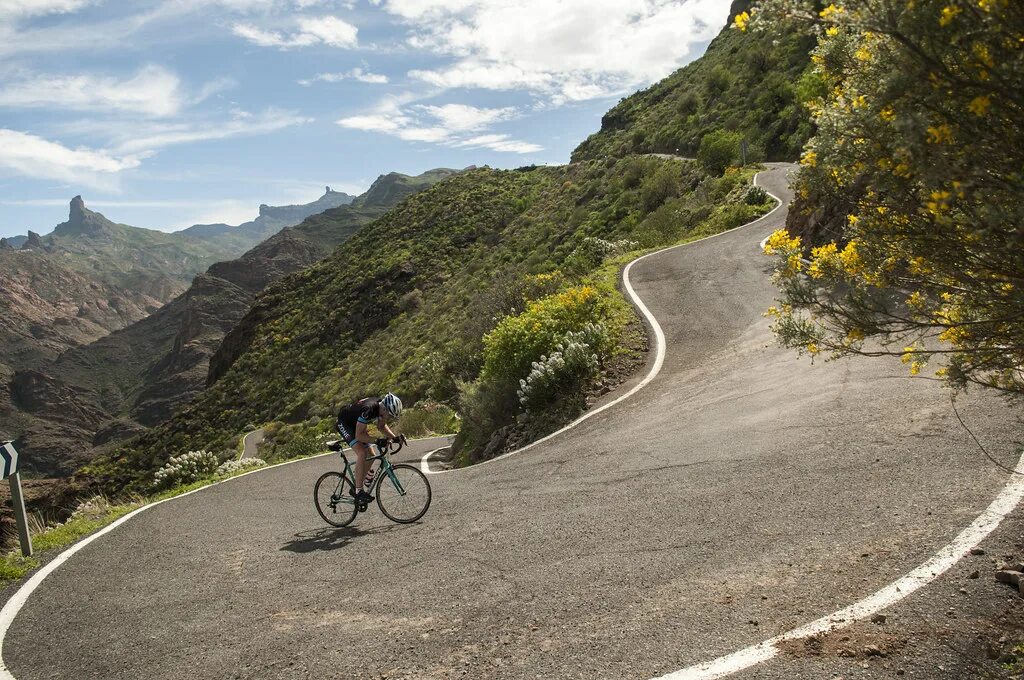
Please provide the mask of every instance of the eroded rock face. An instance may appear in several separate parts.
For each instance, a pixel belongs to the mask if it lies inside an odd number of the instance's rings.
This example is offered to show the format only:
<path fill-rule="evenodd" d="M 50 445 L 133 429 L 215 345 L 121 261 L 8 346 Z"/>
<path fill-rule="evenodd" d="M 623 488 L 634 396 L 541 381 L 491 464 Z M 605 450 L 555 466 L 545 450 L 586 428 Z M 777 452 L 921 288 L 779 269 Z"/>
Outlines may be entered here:
<path fill-rule="evenodd" d="M 29 230 L 27 240 L 21 245 L 21 250 L 43 250 L 44 245 L 39 234 L 33 231 Z"/>
<path fill-rule="evenodd" d="M 17 436 L 17 444 L 24 457 L 24 465 L 27 470 L 48 476 L 62 476 L 70 474 L 90 459 L 94 433 L 111 416 L 94 405 L 97 396 L 66 384 L 56 378 L 37 371 L 17 371 L 7 386 L 10 402 L 24 414 L 32 414 L 32 418 Z"/>
<path fill-rule="evenodd" d="M 811 248 L 832 242 L 843 244 L 846 239 L 844 232 L 847 222 L 847 215 L 855 211 L 856 204 L 863 190 L 862 184 L 856 184 L 849 189 L 849 194 L 841 198 L 819 194 L 813 192 L 804 197 L 798 196 L 794 199 L 787 218 L 786 229 L 791 235 L 800 237 L 801 241 L 809 252 Z"/>
<path fill-rule="evenodd" d="M 52 377 L 34 370 L 16 371 L 10 385 L 11 400 L 22 410 L 40 416 L 71 423 L 85 427 L 96 427 L 110 417 L 94 405 L 95 398 Z"/>

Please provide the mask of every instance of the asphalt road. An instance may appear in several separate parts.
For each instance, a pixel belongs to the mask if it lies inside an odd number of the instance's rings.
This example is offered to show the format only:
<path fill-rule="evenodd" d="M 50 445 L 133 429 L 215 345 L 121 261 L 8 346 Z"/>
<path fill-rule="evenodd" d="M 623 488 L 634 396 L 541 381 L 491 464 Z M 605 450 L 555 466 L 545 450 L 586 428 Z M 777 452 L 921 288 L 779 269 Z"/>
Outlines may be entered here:
<path fill-rule="evenodd" d="M 543 445 L 493 464 L 433 476 L 434 502 L 421 524 L 394 526 L 373 507 L 348 530 L 324 527 L 311 503 L 311 484 L 335 459 L 319 458 L 250 475 L 150 510 L 86 547 L 44 581 L 15 620 L 3 647 L 4 660 L 17 678 L 276 678 L 327 677 L 649 678 L 746 647 L 847 605 L 907 572 L 960 532 L 994 497 L 1008 476 L 983 459 L 953 416 L 947 394 L 932 380 L 908 378 L 899 363 L 871 359 L 816 364 L 776 347 L 762 313 L 774 299 L 759 242 L 785 219 L 782 210 L 755 225 L 646 259 L 633 268 L 633 285 L 666 331 L 667 355 L 661 374 L 636 396 Z M 1013 462 L 1013 417 L 1001 402 L 975 394 L 959 401 L 961 413 L 992 453 Z M 762 174 L 760 183 L 789 203 L 785 167 Z M 746 677 L 788 677 L 784 663 L 747 670 Z"/>

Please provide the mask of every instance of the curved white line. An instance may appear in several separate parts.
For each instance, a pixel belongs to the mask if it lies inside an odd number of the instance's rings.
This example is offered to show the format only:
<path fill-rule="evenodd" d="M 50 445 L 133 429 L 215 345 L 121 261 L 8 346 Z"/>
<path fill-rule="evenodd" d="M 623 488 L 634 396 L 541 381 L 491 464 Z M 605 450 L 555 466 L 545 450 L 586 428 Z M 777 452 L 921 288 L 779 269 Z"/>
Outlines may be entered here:
<path fill-rule="evenodd" d="M 725 677 L 773 658 L 779 653 L 778 644 L 787 641 L 801 639 L 842 628 L 869 617 L 881 610 L 896 603 L 940 577 L 996 529 L 1004 518 L 1016 509 L 1024 495 L 1024 456 L 1022 456 L 1011 479 L 986 510 L 951 542 L 942 548 L 928 560 L 901 578 L 845 608 L 765 641 L 708 662 L 696 665 L 662 676 L 657 680 L 713 680 Z"/>
<path fill-rule="evenodd" d="M 175 496 L 145 505 L 129 513 L 93 534 L 87 536 L 64 551 L 41 568 L 13 594 L 0 611 L 0 680 L 17 680 L 7 667 L 2 657 L 4 642 L 9 629 L 18 613 L 34 590 L 54 571 L 82 548 L 143 512 L 161 504 L 179 499 L 249 475 L 263 472 L 275 468 L 330 455 L 336 455 L 334 451 L 263 467 Z M 423 439 L 409 441 L 424 441 L 441 437 L 432 437 Z"/>
<path fill-rule="evenodd" d="M 773 210 L 744 225 L 687 243 L 667 247 L 639 257 L 628 264 L 623 271 L 622 280 L 627 293 L 633 303 L 640 311 L 654 332 L 656 351 L 655 361 L 647 375 L 629 391 L 610 402 L 587 412 L 559 430 L 518 449 L 464 468 L 436 471 L 430 469 L 429 458 L 432 453 L 425 455 L 421 461 L 421 470 L 426 474 L 446 474 L 475 468 L 519 454 L 562 434 L 589 419 L 631 397 L 649 384 L 660 373 L 666 353 L 664 333 L 656 319 L 634 289 L 629 278 L 632 267 L 640 261 L 674 249 L 682 248 L 718 237 L 743 229 L 766 219 L 784 207 L 782 200 L 769 192 L 765 192 L 778 203 Z M 752 184 L 758 186 L 758 179 L 762 173 L 757 173 Z"/>

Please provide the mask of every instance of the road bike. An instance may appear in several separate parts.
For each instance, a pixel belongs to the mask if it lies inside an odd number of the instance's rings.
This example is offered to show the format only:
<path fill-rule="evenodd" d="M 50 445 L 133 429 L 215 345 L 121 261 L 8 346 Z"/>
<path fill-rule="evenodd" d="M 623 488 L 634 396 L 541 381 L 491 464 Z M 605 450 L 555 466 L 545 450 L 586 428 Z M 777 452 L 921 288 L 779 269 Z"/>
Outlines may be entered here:
<path fill-rule="evenodd" d="M 407 442 L 403 434 L 396 442 L 381 438 L 369 446 L 377 453 L 367 459 L 368 466 L 381 461 L 369 493 L 376 496 L 376 502 L 382 513 L 389 519 L 397 523 L 410 523 L 418 521 L 428 510 L 432 496 L 431 487 L 426 477 L 417 467 L 406 464 L 392 464 L 390 455 L 397 454 Z M 350 464 L 343 450 L 344 443 L 340 441 L 331 441 L 326 443 L 329 450 L 338 452 L 344 464 L 343 472 L 327 472 L 318 479 L 314 488 L 314 501 L 320 516 L 329 524 L 336 527 L 344 527 L 351 523 L 359 513 L 365 511 L 368 505 L 357 503 L 353 496 L 355 467 Z"/>

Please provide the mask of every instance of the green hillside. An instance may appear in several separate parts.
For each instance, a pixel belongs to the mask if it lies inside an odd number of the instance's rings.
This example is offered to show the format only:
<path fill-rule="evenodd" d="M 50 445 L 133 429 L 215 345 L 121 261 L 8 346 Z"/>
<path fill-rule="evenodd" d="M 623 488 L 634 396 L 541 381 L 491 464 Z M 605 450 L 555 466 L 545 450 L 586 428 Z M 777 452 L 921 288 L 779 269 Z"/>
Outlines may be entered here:
<path fill-rule="evenodd" d="M 574 161 L 635 153 L 666 153 L 697 157 L 703 139 L 711 133 L 732 132 L 748 142 L 748 159 L 753 160 L 797 160 L 803 145 L 813 132 L 809 115 L 802 103 L 818 92 L 818 80 L 810 68 L 810 51 L 816 43 L 811 35 L 792 32 L 779 35 L 755 34 L 726 29 L 710 44 L 705 55 L 662 81 L 624 99 L 603 117 L 600 131 L 583 142 L 572 156 Z M 731 17 L 748 6 L 750 2 L 734 2 Z"/>
<path fill-rule="evenodd" d="M 428 398 L 457 406 L 479 424 L 462 436 L 466 461 L 484 455 L 498 429 L 506 439 L 536 436 L 551 424 L 518 426 L 518 376 L 498 367 L 506 358 L 518 366 L 550 353 L 563 336 L 535 333 L 524 345 L 500 347 L 510 325 L 548 314 L 552 327 L 570 331 L 578 320 L 599 323 L 605 327 L 600 373 L 585 381 L 587 389 L 610 380 L 637 356 L 643 341 L 632 312 L 615 288 L 619 266 L 615 256 L 735 226 L 770 208 L 766 195 L 749 189 L 750 173 L 730 172 L 721 177 L 707 176 L 695 163 L 646 157 L 628 157 L 555 168 L 529 168 L 518 171 L 472 170 L 410 198 L 353 237 L 333 256 L 270 287 L 225 340 L 214 360 L 218 380 L 175 417 L 89 469 L 111 486 L 142 485 L 168 456 L 192 449 L 230 450 L 239 435 L 258 422 L 285 421 L 307 434 L 327 428 L 337 402 L 392 387 L 412 403 Z"/>

